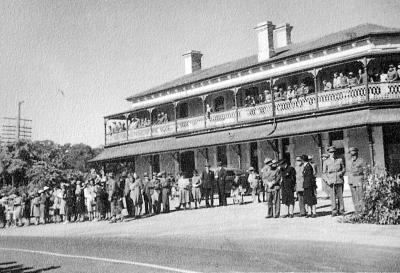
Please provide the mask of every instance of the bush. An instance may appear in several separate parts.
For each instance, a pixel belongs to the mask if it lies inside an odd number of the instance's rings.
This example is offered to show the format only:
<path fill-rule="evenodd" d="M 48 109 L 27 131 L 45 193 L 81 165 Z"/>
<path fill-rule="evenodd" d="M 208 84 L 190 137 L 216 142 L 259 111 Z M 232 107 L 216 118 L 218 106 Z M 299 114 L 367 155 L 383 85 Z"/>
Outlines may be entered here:
<path fill-rule="evenodd" d="M 344 222 L 357 223 L 371 223 L 384 225 L 387 224 L 400 224 L 400 177 L 395 178 L 386 175 L 384 171 L 373 170 L 368 172 L 369 173 L 366 177 L 364 185 L 364 206 L 362 212 L 358 214 L 355 214 L 345 217 Z"/>

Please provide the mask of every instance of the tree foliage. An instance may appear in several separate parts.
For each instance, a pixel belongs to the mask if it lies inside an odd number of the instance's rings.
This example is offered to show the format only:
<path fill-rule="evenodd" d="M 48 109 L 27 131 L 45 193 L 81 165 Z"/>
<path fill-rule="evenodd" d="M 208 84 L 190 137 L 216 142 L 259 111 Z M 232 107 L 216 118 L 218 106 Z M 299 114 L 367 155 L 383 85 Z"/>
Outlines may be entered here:
<path fill-rule="evenodd" d="M 400 224 L 400 177 L 395 178 L 387 175 L 385 172 L 373 170 L 365 181 L 364 186 L 364 206 L 361 213 L 349 216 L 344 219 L 345 222 L 356 223 L 392 224 Z"/>
<path fill-rule="evenodd" d="M 81 176 L 89 170 L 88 161 L 101 152 L 102 148 L 93 149 L 89 146 L 84 144 L 70 144 L 60 145 L 49 140 L 43 141 L 35 141 L 22 140 L 9 144 L 0 147 L 0 176 L 4 182 L 2 186 L 9 185 L 13 187 L 22 187 L 28 190 L 40 188 L 46 185 L 55 185 L 67 180 L 72 176 L 77 177 Z"/>

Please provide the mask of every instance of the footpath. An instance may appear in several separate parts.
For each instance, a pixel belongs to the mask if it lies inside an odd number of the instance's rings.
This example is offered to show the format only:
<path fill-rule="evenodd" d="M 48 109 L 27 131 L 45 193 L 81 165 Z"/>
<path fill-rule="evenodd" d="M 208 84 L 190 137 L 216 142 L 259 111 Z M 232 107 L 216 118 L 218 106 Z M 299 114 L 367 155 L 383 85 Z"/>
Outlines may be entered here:
<path fill-rule="evenodd" d="M 60 237 L 125 238 L 133 238 L 137 237 L 144 238 L 193 238 L 212 241 L 213 236 L 217 239 L 226 238 L 239 241 L 253 239 L 264 241 L 269 239 L 296 240 L 358 244 L 373 246 L 383 246 L 400 248 L 400 226 L 385 226 L 366 224 L 350 224 L 340 223 L 342 216 L 330 217 L 330 200 L 323 198 L 318 198 L 317 212 L 318 218 L 306 218 L 298 216 L 298 206 L 296 202 L 294 218 L 279 218 L 265 219 L 266 203 L 250 203 L 251 196 L 247 196 L 245 205 L 229 205 L 225 207 L 204 208 L 188 210 L 173 211 L 168 214 L 162 214 L 121 223 L 111 224 L 107 222 L 90 222 L 63 224 L 52 224 L 14 228 L 0 229 L 0 238 L 4 236 Z M 353 211 L 350 193 L 345 190 L 345 208 L 348 214 Z M 281 215 L 285 215 L 287 212 L 285 207 L 281 206 Z M 228 200 L 228 204 L 232 204 L 232 200 Z"/>

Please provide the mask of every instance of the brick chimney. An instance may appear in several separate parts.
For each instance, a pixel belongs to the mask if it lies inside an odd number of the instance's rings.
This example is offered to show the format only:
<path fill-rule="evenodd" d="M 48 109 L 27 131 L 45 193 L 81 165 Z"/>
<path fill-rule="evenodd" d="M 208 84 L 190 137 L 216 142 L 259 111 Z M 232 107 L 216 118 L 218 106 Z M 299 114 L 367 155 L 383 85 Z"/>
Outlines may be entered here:
<path fill-rule="evenodd" d="M 257 30 L 258 40 L 258 61 L 261 62 L 267 60 L 272 57 L 273 57 L 275 53 L 274 46 L 274 41 L 273 37 L 275 26 L 276 25 L 273 25 L 271 21 L 268 21 L 257 24 L 255 28 L 256 32 Z"/>
<path fill-rule="evenodd" d="M 291 44 L 291 32 L 293 28 L 289 23 L 285 23 L 276 27 L 275 28 L 273 32 L 274 47 L 275 49 L 287 46 Z"/>
<path fill-rule="evenodd" d="M 203 55 L 202 55 L 200 51 L 198 51 L 192 50 L 188 52 L 184 54 L 183 53 L 185 70 L 185 75 L 186 75 L 201 69 L 201 59 Z"/>

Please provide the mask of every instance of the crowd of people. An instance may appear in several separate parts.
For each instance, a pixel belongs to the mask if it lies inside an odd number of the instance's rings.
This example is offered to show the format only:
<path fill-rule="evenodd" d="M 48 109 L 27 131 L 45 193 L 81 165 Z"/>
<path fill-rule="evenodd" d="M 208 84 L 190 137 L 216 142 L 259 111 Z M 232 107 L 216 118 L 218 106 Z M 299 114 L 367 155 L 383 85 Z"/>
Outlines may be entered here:
<path fill-rule="evenodd" d="M 106 220 L 113 223 L 131 218 L 136 219 L 141 217 L 170 212 L 171 203 L 177 210 L 182 209 L 200 208 L 203 202 L 203 207 L 213 207 L 215 194 L 218 194 L 219 206 L 227 206 L 227 171 L 219 161 L 214 172 L 208 163 L 200 174 L 196 169 L 192 175 L 180 173 L 174 176 L 165 172 L 153 173 L 151 179 L 146 172 L 141 178 L 134 172 L 121 172 L 117 179 L 112 171 L 105 174 L 103 170 L 98 173 L 93 169 L 84 179 L 73 179 L 68 183 L 63 183 L 52 188 L 48 186 L 29 194 L 22 194 L 15 189 L 10 195 L 0 197 L 0 222 L 7 226 L 21 226 L 33 224 L 63 223 Z M 249 168 L 246 174 L 235 172 L 230 191 L 233 204 L 244 204 L 244 196 L 250 189 L 254 202 L 267 202 L 266 218 L 280 218 L 281 204 L 288 210 L 284 217 L 294 217 L 294 202 L 298 201 L 300 217 L 316 217 L 317 191 L 315 164 L 311 160 L 310 156 L 304 155 L 296 157 L 296 163 L 293 168 L 287 160 L 264 159 L 265 164 L 258 175 L 253 167 Z M 343 160 L 336 156 L 336 148 L 332 146 L 327 149 L 328 153 L 322 155 L 323 162 L 322 179 L 328 186 L 331 200 L 332 217 L 344 213 L 343 188 L 345 169 Z M 363 193 L 362 185 L 365 178 L 365 161 L 358 157 L 358 148 L 350 148 L 351 158 L 348 175 L 350 187 L 356 212 L 360 212 L 362 208 Z"/>
<path fill-rule="evenodd" d="M 400 64 L 398 65 L 397 70 L 394 64 L 390 64 L 387 72 L 382 70 L 374 69 L 371 75 L 368 75 L 364 69 L 359 69 L 357 75 L 351 71 L 346 74 L 342 72 L 334 72 L 331 80 L 323 80 L 323 90 L 326 91 L 354 86 L 364 84 L 368 82 L 373 83 L 386 82 L 390 83 L 393 82 L 400 81 Z"/>
<path fill-rule="evenodd" d="M 142 128 L 150 126 L 151 123 L 149 118 L 139 118 L 135 116 L 129 120 L 128 127 L 130 129 L 135 129 Z"/>
<path fill-rule="evenodd" d="M 126 123 L 124 122 L 118 121 L 120 122 L 114 121 L 109 125 L 107 127 L 107 134 L 110 135 L 126 131 Z"/>

